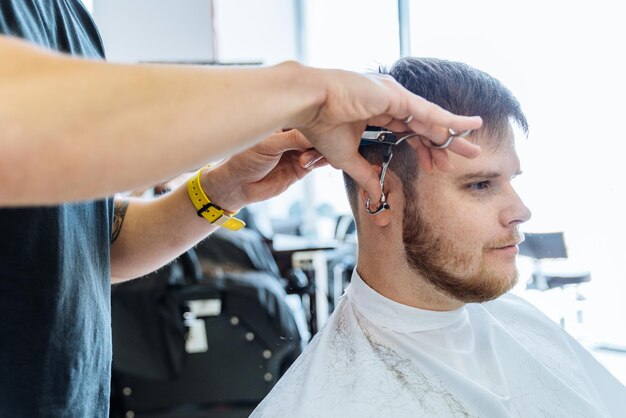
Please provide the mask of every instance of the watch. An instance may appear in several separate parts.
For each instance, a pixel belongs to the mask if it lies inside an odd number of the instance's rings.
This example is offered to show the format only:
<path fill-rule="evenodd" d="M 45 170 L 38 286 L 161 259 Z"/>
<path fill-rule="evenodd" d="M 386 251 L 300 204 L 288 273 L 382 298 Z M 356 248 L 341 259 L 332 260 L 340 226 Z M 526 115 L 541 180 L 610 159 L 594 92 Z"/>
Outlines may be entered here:
<path fill-rule="evenodd" d="M 234 231 L 236 231 L 242 228 L 246 225 L 243 221 L 232 216 L 227 215 L 225 211 L 219 206 L 212 203 L 202 188 L 200 181 L 200 177 L 205 167 L 203 167 L 188 181 L 187 188 L 190 199 L 197 211 L 197 215 L 204 218 L 209 222 L 214 225 Z"/>

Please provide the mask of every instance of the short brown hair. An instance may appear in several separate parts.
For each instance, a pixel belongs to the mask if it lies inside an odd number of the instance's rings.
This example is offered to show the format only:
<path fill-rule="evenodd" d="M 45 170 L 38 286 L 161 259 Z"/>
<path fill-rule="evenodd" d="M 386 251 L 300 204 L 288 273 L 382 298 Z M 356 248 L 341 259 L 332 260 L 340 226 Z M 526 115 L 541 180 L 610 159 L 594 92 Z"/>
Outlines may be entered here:
<path fill-rule="evenodd" d="M 527 134 L 528 130 L 528 123 L 519 103 L 512 93 L 498 80 L 486 73 L 463 63 L 433 58 L 423 58 L 407 57 L 399 60 L 388 69 L 384 68 L 379 69 L 380 73 L 389 74 L 408 90 L 426 99 L 455 114 L 470 116 L 479 115 L 483 120 L 482 130 L 498 138 L 509 125 L 509 121 L 513 122 Z M 414 149 L 404 143 L 393 148 L 394 156 L 389 166 L 389 170 L 394 172 L 402 181 L 404 194 L 408 196 L 417 177 L 417 157 Z M 381 164 L 383 145 L 368 145 L 360 148 L 359 152 L 365 159 L 373 164 Z M 351 177 L 344 172 L 344 180 L 347 193 L 353 212 L 357 214 L 358 186 Z"/>

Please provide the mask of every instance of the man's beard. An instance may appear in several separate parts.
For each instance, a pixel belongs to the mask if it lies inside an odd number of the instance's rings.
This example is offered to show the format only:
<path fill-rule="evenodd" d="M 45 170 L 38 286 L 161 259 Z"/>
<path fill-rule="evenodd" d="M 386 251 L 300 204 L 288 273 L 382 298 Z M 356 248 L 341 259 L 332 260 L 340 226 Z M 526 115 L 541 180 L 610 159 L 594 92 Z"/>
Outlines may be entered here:
<path fill-rule="evenodd" d="M 500 273 L 488 268 L 483 257 L 486 250 L 482 248 L 478 254 L 471 251 L 465 251 L 453 242 L 454 237 L 448 240 L 435 234 L 431 226 L 421 217 L 414 199 L 407 199 L 404 210 L 403 233 L 403 241 L 408 264 L 412 269 L 431 284 L 448 295 L 464 303 L 483 302 L 497 298 L 512 288 L 517 283 L 517 270 L 510 273 Z M 491 248 L 509 244 L 520 239 L 519 233 L 513 232 L 501 243 L 494 243 Z M 476 265 L 475 257 L 480 257 L 478 268 L 472 267 Z M 467 275 L 461 276 L 452 272 L 468 272 Z M 468 271 L 472 268 L 476 271 Z"/>

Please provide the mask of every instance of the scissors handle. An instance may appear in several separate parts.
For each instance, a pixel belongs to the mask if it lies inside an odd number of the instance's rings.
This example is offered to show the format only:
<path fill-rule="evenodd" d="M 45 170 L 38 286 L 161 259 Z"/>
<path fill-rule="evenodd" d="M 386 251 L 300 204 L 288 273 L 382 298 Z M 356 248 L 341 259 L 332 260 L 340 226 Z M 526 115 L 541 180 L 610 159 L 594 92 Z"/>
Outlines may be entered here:
<path fill-rule="evenodd" d="M 389 164 L 393 156 L 392 145 L 388 145 L 383 152 L 383 161 L 381 165 L 381 172 L 379 180 L 380 185 L 381 189 L 381 194 L 380 205 L 374 210 L 370 210 L 370 204 L 371 202 L 369 197 L 366 198 L 365 206 L 368 213 L 374 215 L 379 213 L 390 208 L 390 207 L 386 201 L 386 196 L 384 190 L 384 185 L 385 179 Z"/>
<path fill-rule="evenodd" d="M 453 142 L 457 138 L 466 138 L 472 131 L 471 129 L 465 131 L 461 133 L 457 133 L 453 128 L 448 128 L 449 136 L 443 144 L 439 144 L 435 143 L 431 140 L 431 147 L 437 149 L 445 149 L 449 147 Z"/>

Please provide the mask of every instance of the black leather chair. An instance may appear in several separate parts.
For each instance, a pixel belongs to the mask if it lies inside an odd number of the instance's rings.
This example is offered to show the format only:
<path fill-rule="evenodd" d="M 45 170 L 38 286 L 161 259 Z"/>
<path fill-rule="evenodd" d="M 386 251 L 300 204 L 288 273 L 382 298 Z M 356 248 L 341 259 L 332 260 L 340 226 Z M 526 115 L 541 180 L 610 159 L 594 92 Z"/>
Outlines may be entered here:
<path fill-rule="evenodd" d="M 111 401 L 111 417 L 192 418 L 201 417 L 239 418 L 248 416 L 302 351 L 304 344 L 291 307 L 285 302 L 286 294 L 279 279 L 272 273 L 275 269 L 263 270 L 251 268 L 223 272 L 214 277 L 206 275 L 201 269 L 203 248 L 197 259 L 193 250 L 151 276 L 115 286 L 112 295 L 113 358 Z M 239 261 L 246 257 L 229 254 Z M 217 242 L 204 245 L 215 246 Z"/>
<path fill-rule="evenodd" d="M 568 255 L 563 232 L 555 232 L 553 233 L 525 233 L 525 240 L 520 246 L 520 255 L 529 257 L 533 259 L 533 271 L 531 279 L 527 284 L 527 289 L 533 289 L 541 291 L 549 291 L 553 289 L 560 289 L 559 295 L 561 302 L 557 299 L 553 302 L 559 305 L 559 314 L 558 321 L 563 328 L 567 327 L 570 332 L 575 331 L 571 327 L 576 324 L 580 325 L 584 323 L 583 302 L 586 298 L 580 293 L 579 285 L 591 281 L 591 273 L 586 271 L 567 269 L 566 263 L 562 264 L 560 269 L 547 269 L 542 261 L 555 260 L 568 260 Z"/>
<path fill-rule="evenodd" d="M 527 256 L 533 259 L 534 263 L 532 278 L 527 287 L 533 289 L 544 290 L 571 285 L 578 285 L 591 280 L 591 275 L 588 271 L 566 272 L 546 272 L 542 265 L 542 260 L 553 259 L 567 259 L 568 256 L 563 232 L 555 232 L 553 233 L 526 233 L 524 242 L 520 246 L 520 255 Z"/>

